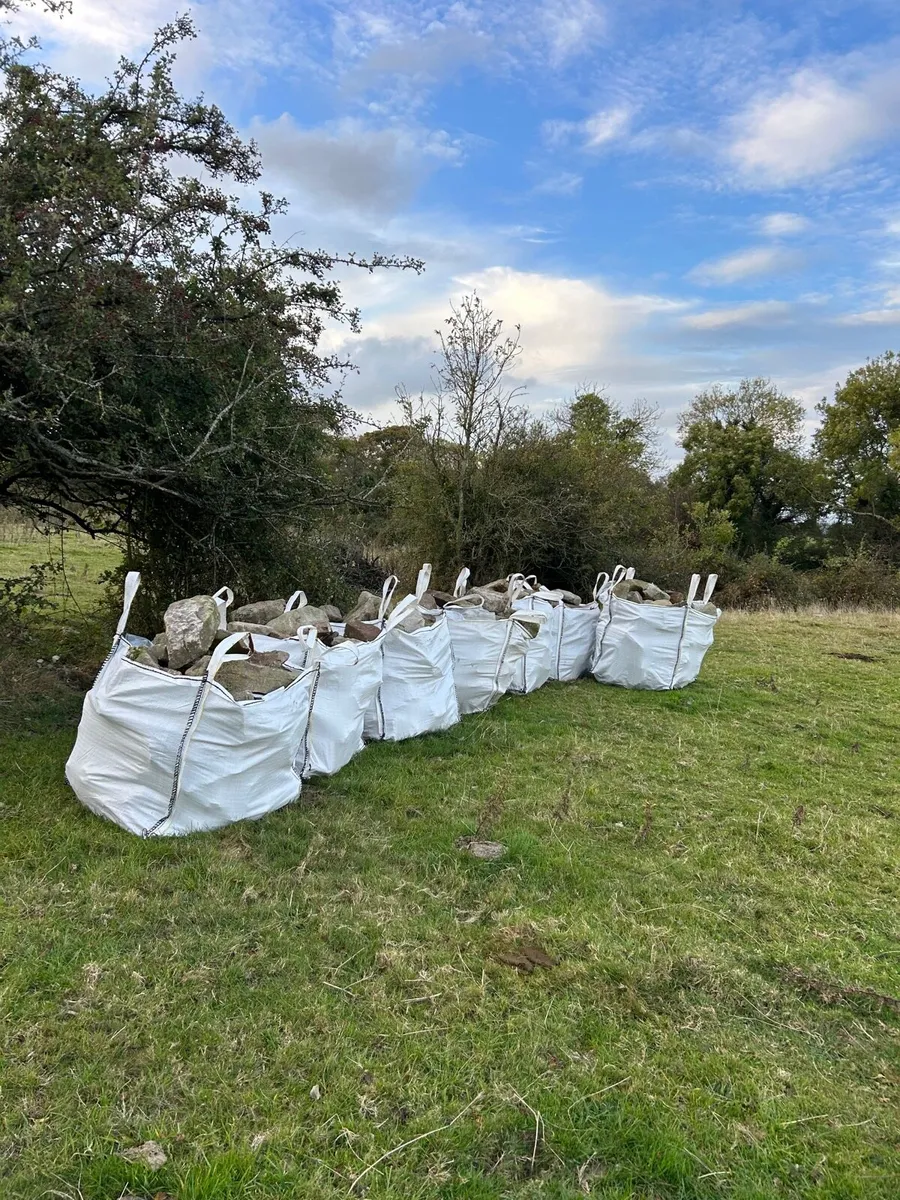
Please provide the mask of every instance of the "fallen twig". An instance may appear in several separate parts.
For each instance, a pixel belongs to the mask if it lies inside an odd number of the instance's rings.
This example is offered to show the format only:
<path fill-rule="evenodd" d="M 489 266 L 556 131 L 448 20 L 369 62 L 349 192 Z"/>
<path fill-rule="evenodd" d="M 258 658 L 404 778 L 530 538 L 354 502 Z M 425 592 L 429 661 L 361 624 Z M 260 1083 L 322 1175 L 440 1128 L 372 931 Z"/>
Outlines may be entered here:
<path fill-rule="evenodd" d="M 485 1096 L 482 1091 L 460 1111 L 450 1122 L 412 1138 L 387 1151 L 361 1172 L 352 1182 L 346 1194 L 350 1195 L 365 1176 L 386 1159 L 419 1141 L 450 1128 L 471 1108 Z"/>
<path fill-rule="evenodd" d="M 574 1102 L 567 1110 L 567 1115 L 579 1104 L 599 1096 L 630 1081 L 632 1077 L 628 1076 L 595 1092 L 585 1095 Z"/>

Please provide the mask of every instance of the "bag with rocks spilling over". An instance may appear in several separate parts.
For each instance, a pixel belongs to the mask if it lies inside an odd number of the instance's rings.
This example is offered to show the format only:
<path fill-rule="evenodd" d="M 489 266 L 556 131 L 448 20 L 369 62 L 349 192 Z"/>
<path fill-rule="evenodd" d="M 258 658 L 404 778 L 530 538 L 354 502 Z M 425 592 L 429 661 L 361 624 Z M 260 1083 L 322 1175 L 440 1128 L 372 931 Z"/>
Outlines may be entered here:
<path fill-rule="evenodd" d="M 683 687 L 697 679 L 705 654 L 713 642 L 713 628 L 721 613 L 710 601 L 717 581 L 717 575 L 709 575 L 702 600 L 697 600 L 701 576 L 693 575 L 687 595 L 666 591 L 644 581 L 626 578 L 614 585 L 607 594 L 604 605 L 606 620 L 599 625 L 592 674 L 600 682 L 632 688 L 663 690 Z"/>
<path fill-rule="evenodd" d="M 344 622 L 323 622 L 323 614 L 305 603 L 306 597 L 302 593 L 291 598 L 288 605 L 300 603 L 300 609 L 288 608 L 286 617 L 299 610 L 316 619 L 298 627 L 288 640 L 253 634 L 253 645 L 263 651 L 287 651 L 289 665 L 299 669 L 317 665 L 319 670 L 312 717 L 306 742 L 306 756 L 303 768 L 304 776 L 334 774 L 347 764 L 364 746 L 365 715 L 372 707 L 382 679 L 382 655 L 384 643 L 389 634 L 415 607 L 415 598 L 411 596 L 397 606 L 381 628 L 374 622 L 360 620 L 349 614 Z"/>
<path fill-rule="evenodd" d="M 458 577 L 453 600 L 445 604 L 444 613 L 447 618 L 453 652 L 453 670 L 459 708 L 461 715 L 483 711 L 494 704 L 510 689 L 519 663 L 533 640 L 537 637 L 546 618 L 544 613 L 535 612 L 513 612 L 504 579 L 505 600 L 497 587 L 492 589 L 496 600 L 485 595 L 493 585 L 464 594 L 470 571 L 465 567 Z"/>
<path fill-rule="evenodd" d="M 525 577 L 521 574 L 514 574 L 507 579 L 507 587 L 512 611 L 541 613 L 545 618 L 536 636 L 532 639 L 518 663 L 509 690 L 517 694 L 528 694 L 538 689 L 552 677 L 553 658 L 560 630 L 563 604 L 561 596 L 538 588 L 536 576 Z"/>
<path fill-rule="evenodd" d="M 550 679 L 569 682 L 578 680 L 590 672 L 596 641 L 596 632 L 601 613 L 600 597 L 610 585 L 610 577 L 602 572 L 597 578 L 591 602 L 583 603 L 580 596 L 565 589 L 551 589 L 541 586 L 513 604 L 515 608 L 545 607 L 548 603 L 554 605 L 548 620 L 550 651 Z M 616 567 L 621 576 L 614 573 L 614 581 L 625 576 L 625 567 Z"/>
<path fill-rule="evenodd" d="M 298 798 L 317 668 L 300 672 L 254 660 L 254 654 L 232 653 L 244 640 L 242 633 L 227 634 L 219 625 L 224 615 L 213 596 L 199 596 L 170 605 L 166 615 L 166 634 L 153 642 L 126 633 L 130 609 L 141 578 L 134 571 L 127 576 L 123 609 L 109 655 L 85 699 L 74 749 L 66 766 L 66 777 L 82 804 L 136 834 L 166 836 L 216 828 L 237 820 L 259 817 Z"/>
<path fill-rule="evenodd" d="M 366 715 L 365 735 L 368 739 L 396 741 L 449 728 L 459 721 L 459 711 L 453 674 L 453 658 L 448 621 L 440 605 L 441 596 L 428 591 L 432 568 L 427 562 L 419 573 L 414 599 L 416 605 L 385 635 L 382 646 L 383 678 L 372 705 Z M 377 621 L 383 627 L 388 604 L 398 581 L 394 575 L 389 580 Z"/>

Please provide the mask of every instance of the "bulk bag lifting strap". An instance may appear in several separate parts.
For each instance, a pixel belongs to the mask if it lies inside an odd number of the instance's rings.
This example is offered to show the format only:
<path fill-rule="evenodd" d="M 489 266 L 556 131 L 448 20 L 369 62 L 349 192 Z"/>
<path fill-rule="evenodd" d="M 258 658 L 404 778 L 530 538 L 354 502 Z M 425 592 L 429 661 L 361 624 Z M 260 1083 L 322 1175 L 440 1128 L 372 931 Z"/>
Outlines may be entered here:
<path fill-rule="evenodd" d="M 515 574 L 508 577 L 509 593 L 513 610 L 541 613 L 545 619 L 536 635 L 527 646 L 519 661 L 509 691 L 519 694 L 528 694 L 538 689 L 551 678 L 553 655 L 561 627 L 563 605 L 561 599 L 554 599 L 538 591 L 536 577 Z"/>
<path fill-rule="evenodd" d="M 419 573 L 413 600 L 419 611 L 435 617 L 433 623 L 412 631 L 392 627 L 382 639 L 382 681 L 365 718 L 364 734 L 367 739 L 398 741 L 425 733 L 446 729 L 459 721 L 459 711 L 453 674 L 453 658 L 448 621 L 442 611 L 420 608 L 421 601 L 430 584 L 432 567 L 426 562 Z M 379 620 L 384 621 L 384 611 L 396 584 L 396 576 L 386 581 Z"/>

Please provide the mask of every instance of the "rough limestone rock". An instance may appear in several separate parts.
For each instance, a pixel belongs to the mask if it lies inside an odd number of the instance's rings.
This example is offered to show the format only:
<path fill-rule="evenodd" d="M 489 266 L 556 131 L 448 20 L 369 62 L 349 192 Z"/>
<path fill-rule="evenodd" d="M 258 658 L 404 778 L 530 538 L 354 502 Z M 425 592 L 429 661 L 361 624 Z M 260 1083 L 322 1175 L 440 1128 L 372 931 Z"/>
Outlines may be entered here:
<path fill-rule="evenodd" d="M 343 618 L 340 608 L 332 604 L 327 604 L 322 607 L 329 620 L 333 622 L 341 622 Z"/>
<path fill-rule="evenodd" d="M 439 607 L 433 593 L 425 591 L 419 600 L 419 607 L 424 609 L 433 610 L 437 610 Z"/>
<path fill-rule="evenodd" d="M 282 599 L 260 601 L 244 605 L 234 610 L 230 613 L 232 621 L 237 621 L 265 625 L 276 618 L 284 612 L 286 600 Z"/>
<path fill-rule="evenodd" d="M 406 632 L 412 633 L 426 626 L 426 619 L 423 614 L 414 609 L 394 627 Z"/>
<path fill-rule="evenodd" d="M 134 647 L 128 651 L 127 656 L 131 661 L 159 670 L 159 662 L 151 652 L 149 647 L 142 647 Z"/>
<path fill-rule="evenodd" d="M 247 637 L 234 644 L 229 652 L 234 653 L 249 653 L 252 648 L 250 638 Z M 239 632 L 239 630 L 231 630 L 228 628 L 217 630 L 214 640 L 214 646 L 216 646 L 233 632 Z"/>
<path fill-rule="evenodd" d="M 169 667 L 178 670 L 189 665 L 208 652 L 212 644 L 219 625 L 219 612 L 215 601 L 211 596 L 199 595 L 184 600 L 176 601 L 167 608 L 164 619 Z"/>
<path fill-rule="evenodd" d="M 377 625 L 368 624 L 358 620 L 348 618 L 345 624 L 345 638 L 359 641 L 370 642 L 375 640 L 380 636 L 381 632 Z"/>
<path fill-rule="evenodd" d="M 202 677 L 207 671 L 212 656 L 206 655 L 183 671 L 183 675 L 191 677 Z"/>
<path fill-rule="evenodd" d="M 565 589 L 559 589 L 560 597 L 564 604 L 571 606 L 580 606 L 582 603 L 582 597 Z"/>
<path fill-rule="evenodd" d="M 503 583 L 503 590 L 499 591 L 494 583 L 471 589 L 469 594 L 483 597 L 485 610 L 497 614 L 506 613 L 509 609 L 510 603 L 508 589 L 505 581 L 498 581 Z"/>
<path fill-rule="evenodd" d="M 669 601 L 669 594 L 658 586 L 652 583 L 640 583 L 639 587 L 647 600 L 654 601 Z"/>
<path fill-rule="evenodd" d="M 276 668 L 252 663 L 248 660 L 223 662 L 216 676 L 216 681 L 227 690 L 238 700 L 246 700 L 255 695 L 264 695 L 287 685 L 298 677 L 298 673 L 280 667 Z"/>
<path fill-rule="evenodd" d="M 161 666 L 168 666 L 168 648 L 165 633 L 159 633 L 153 640 L 152 645 L 148 648 L 150 653 Z"/>
<path fill-rule="evenodd" d="M 438 590 L 433 590 L 427 595 L 430 595 L 436 603 L 437 607 L 442 609 L 446 604 L 451 602 L 454 598 L 452 594 L 450 593 Z"/>
<path fill-rule="evenodd" d="M 684 604 L 685 598 L 683 593 L 675 591 L 667 592 L 652 583 L 642 580 L 633 579 L 620 581 L 613 589 L 612 594 L 617 597 L 626 599 L 634 603 L 643 603 L 661 607 L 680 606 Z"/>
<path fill-rule="evenodd" d="M 267 628 L 272 636 L 294 637 L 302 626 L 316 626 L 317 631 L 328 632 L 330 628 L 329 620 L 324 610 L 314 606 L 307 605 L 282 614 L 268 623 Z"/>
<path fill-rule="evenodd" d="M 248 658 L 249 662 L 257 665 L 276 668 L 280 668 L 286 666 L 289 660 L 289 656 L 287 652 L 275 650 L 269 651 L 255 651 L 251 652 Z"/>
<path fill-rule="evenodd" d="M 242 632 L 250 634 L 256 634 L 271 637 L 275 637 L 280 636 L 273 631 L 268 625 L 262 625 L 255 623 L 230 621 L 226 627 L 226 632 L 231 633 Z M 238 644 L 243 645 L 243 642 Z"/>
<path fill-rule="evenodd" d="M 378 616 L 381 598 L 370 592 L 363 590 L 359 595 L 356 606 L 347 614 L 345 621 L 359 621 L 376 620 Z"/>

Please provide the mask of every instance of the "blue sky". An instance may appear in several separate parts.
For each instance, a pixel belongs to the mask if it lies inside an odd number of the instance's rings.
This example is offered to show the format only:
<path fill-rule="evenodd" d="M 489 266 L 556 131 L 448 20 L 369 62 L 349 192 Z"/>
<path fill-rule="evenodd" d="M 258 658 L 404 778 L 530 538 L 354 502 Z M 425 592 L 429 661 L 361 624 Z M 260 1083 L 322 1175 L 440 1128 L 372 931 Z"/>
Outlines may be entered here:
<path fill-rule="evenodd" d="M 506 322 L 523 326 L 520 379 L 535 410 L 548 409 L 584 384 L 606 386 L 617 401 L 649 400 L 661 410 L 665 451 L 674 458 L 676 413 L 706 384 L 768 374 L 812 408 L 853 367 L 888 348 L 900 348 L 900 5 L 894 0 L 809 0 L 805 4 L 730 0 L 510 0 L 421 3 L 416 0 L 257 0 L 204 0 L 191 8 L 202 35 L 183 55 L 179 71 L 184 88 L 205 91 L 262 149 L 267 185 L 293 202 L 280 233 L 326 249 L 410 253 L 426 259 L 425 275 L 348 275 L 347 293 L 362 309 L 363 331 L 347 348 L 337 332 L 328 344 L 349 350 L 360 369 L 347 381 L 346 396 L 356 408 L 383 418 L 390 414 L 395 385 L 427 388 L 435 329 L 453 298 L 474 287 Z M 89 80 L 102 79 L 120 53 L 134 54 L 177 8 L 161 0 L 75 0 L 73 17 L 60 21 L 32 17 L 53 60 Z"/>

